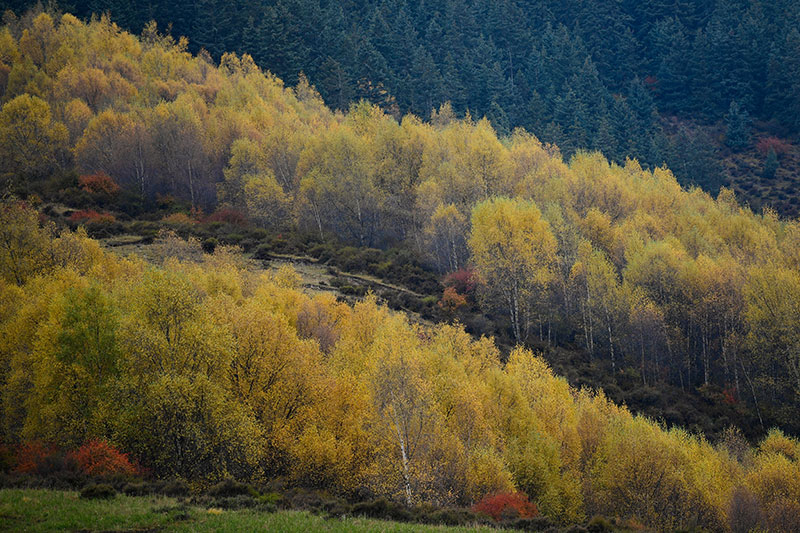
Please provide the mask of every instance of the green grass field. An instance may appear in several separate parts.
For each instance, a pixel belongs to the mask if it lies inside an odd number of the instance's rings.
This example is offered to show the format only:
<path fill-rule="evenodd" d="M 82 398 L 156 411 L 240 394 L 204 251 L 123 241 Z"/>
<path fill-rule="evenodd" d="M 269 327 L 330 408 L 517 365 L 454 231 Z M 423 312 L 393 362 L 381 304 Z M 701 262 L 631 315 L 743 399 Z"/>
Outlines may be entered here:
<path fill-rule="evenodd" d="M 449 533 L 472 531 L 496 532 L 500 530 L 483 527 L 467 528 L 438 527 L 382 521 L 360 518 L 325 518 L 305 512 L 285 511 L 266 513 L 247 510 L 225 511 L 218 509 L 186 506 L 171 497 L 133 497 L 118 495 L 110 500 L 84 500 L 75 492 L 40 490 L 0 490 L 0 531 L 20 532 L 74 531 L 133 532 L 169 531 L 188 532 L 240 532 L 261 531 L 302 532 L 319 531 L 335 533 L 358 532 L 426 532 Z"/>

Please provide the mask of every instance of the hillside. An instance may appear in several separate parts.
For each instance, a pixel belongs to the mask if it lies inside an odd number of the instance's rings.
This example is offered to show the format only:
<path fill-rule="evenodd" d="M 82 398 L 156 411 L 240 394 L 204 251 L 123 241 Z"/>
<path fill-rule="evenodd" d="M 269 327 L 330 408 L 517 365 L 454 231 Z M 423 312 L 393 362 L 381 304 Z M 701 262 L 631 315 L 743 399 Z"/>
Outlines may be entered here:
<path fill-rule="evenodd" d="M 800 275 L 800 223 L 744 208 L 726 187 L 716 196 L 680 185 L 668 168 L 645 169 L 634 159 L 619 165 L 594 152 L 577 152 L 566 161 L 559 148 L 521 130 L 499 136 L 489 120 L 460 119 L 444 104 L 426 122 L 410 114 L 399 120 L 366 101 L 332 112 L 305 79 L 290 89 L 246 55 L 224 54 L 218 63 L 148 26 L 140 37 L 124 32 L 106 17 L 83 23 L 71 15 L 29 14 L 0 29 L 0 166 L 5 197 L 0 212 L 0 382 L 2 386 L 2 442 L 18 452 L 35 443 L 59 443 L 68 455 L 99 438 L 121 448 L 154 476 L 209 484 L 228 477 L 314 488 L 355 500 L 383 497 L 408 504 L 470 505 L 491 494 L 521 492 L 559 525 L 583 522 L 595 514 L 618 516 L 664 530 L 701 526 L 719 531 L 746 519 L 785 530 L 800 503 L 797 432 Z M 247 259 L 320 263 L 315 291 L 302 291 L 303 278 L 289 268 L 260 270 Z M 669 429 L 610 401 L 599 385 L 642 406 L 670 403 Z M 580 389 L 555 375 L 537 351 L 581 365 Z M 122 257 L 92 239 L 133 247 L 153 241 L 155 249 Z M 716 432 L 712 446 L 682 407 L 702 412 Z M 369 286 L 393 307 L 416 314 L 394 313 L 366 291 Z M 5 462 L 4 469 L 19 469 L 19 458 Z M 190 240 L 158 232 L 169 227 Z"/>
<path fill-rule="evenodd" d="M 123 28 L 139 33 L 152 20 L 176 39 L 186 35 L 189 51 L 219 60 L 226 51 L 250 55 L 258 65 L 295 87 L 303 72 L 330 108 L 344 110 L 363 97 L 398 119 L 409 112 L 426 119 L 443 104 L 450 101 L 457 116 L 488 117 L 496 131 L 506 134 L 521 126 L 544 142 L 558 144 L 567 159 L 578 149 L 598 150 L 620 165 L 630 156 L 651 169 L 667 163 L 683 186 L 697 185 L 716 195 L 720 185 L 730 185 L 726 153 L 732 146 L 736 152 L 755 145 L 753 122 L 764 124 L 785 142 L 793 143 L 800 126 L 800 106 L 797 99 L 800 11 L 795 1 L 723 0 L 598 0 L 584 1 L 452 0 L 433 2 L 414 0 L 200 0 L 180 3 L 160 1 L 137 3 L 115 0 L 98 0 L 90 2 L 58 2 L 67 11 L 86 18 L 108 12 Z M 37 2 L 22 0 L 5 0 L 0 6 L 20 13 Z M 727 127 L 742 118 L 742 130 L 729 140 Z M 781 215 L 794 216 L 779 200 L 769 202 Z M 759 169 L 746 175 L 747 182 L 758 182 Z"/>

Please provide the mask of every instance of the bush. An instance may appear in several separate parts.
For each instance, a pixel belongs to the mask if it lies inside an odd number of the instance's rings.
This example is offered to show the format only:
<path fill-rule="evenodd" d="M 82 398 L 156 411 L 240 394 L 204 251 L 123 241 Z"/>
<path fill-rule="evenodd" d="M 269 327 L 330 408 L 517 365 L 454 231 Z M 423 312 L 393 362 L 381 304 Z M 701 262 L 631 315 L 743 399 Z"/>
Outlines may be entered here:
<path fill-rule="evenodd" d="M 94 194 L 110 196 L 119 192 L 121 187 L 107 174 L 101 171 L 95 174 L 87 175 L 83 175 L 78 178 L 78 182 L 82 190 L 89 193 Z"/>
<path fill-rule="evenodd" d="M 496 521 L 520 518 L 532 518 L 538 516 L 538 509 L 535 504 L 529 501 L 526 495 L 519 493 L 500 493 L 486 496 L 472 507 L 473 512 L 485 514 L 491 517 Z"/>
<path fill-rule="evenodd" d="M 454 287 L 447 287 L 444 291 L 441 299 L 438 303 L 439 307 L 448 313 L 455 313 L 458 309 L 467 305 L 467 301 L 465 297 L 458 293 Z"/>
<path fill-rule="evenodd" d="M 128 483 L 122 487 L 122 492 L 129 496 L 145 496 L 151 494 L 153 491 L 153 487 L 149 484 L 145 482 L 141 482 L 137 483 Z"/>
<path fill-rule="evenodd" d="M 225 223 L 237 226 L 245 226 L 247 222 L 245 215 L 242 212 L 232 208 L 221 208 L 206 217 L 203 222 L 210 223 L 216 222 Z"/>
<path fill-rule="evenodd" d="M 604 517 L 597 515 L 592 518 L 587 524 L 586 528 L 589 533 L 601 533 L 610 532 L 614 531 L 614 526 Z"/>
<path fill-rule="evenodd" d="M 430 513 L 426 521 L 428 523 L 437 525 L 458 526 L 470 524 L 477 522 L 479 518 L 475 513 L 468 509 L 452 508 L 440 509 Z"/>
<path fill-rule="evenodd" d="M 44 464 L 46 459 L 51 457 L 57 454 L 57 449 L 53 446 L 48 446 L 38 442 L 29 442 L 19 446 L 16 451 L 14 472 L 24 474 L 33 474 L 38 473 L 40 469 Z"/>
<path fill-rule="evenodd" d="M 769 531 L 800 531 L 800 504 L 789 499 L 781 498 L 772 503 L 767 511 L 768 518 Z"/>
<path fill-rule="evenodd" d="M 75 223 L 106 223 L 108 224 L 116 222 L 116 218 L 112 215 L 108 213 L 100 213 L 93 209 L 73 211 L 69 217 L 69 221 Z"/>
<path fill-rule="evenodd" d="M 180 212 L 170 214 L 162 218 L 162 222 L 175 225 L 184 226 L 192 225 L 197 223 L 197 221 L 193 219 L 188 215 L 184 213 Z"/>
<path fill-rule="evenodd" d="M 521 518 L 503 523 L 503 526 L 511 529 L 525 531 L 542 531 L 549 530 L 553 527 L 553 523 L 548 519 L 544 517 L 536 517 L 532 518 Z"/>
<path fill-rule="evenodd" d="M 183 497 L 189 495 L 189 488 L 185 482 L 181 480 L 175 479 L 164 482 L 158 489 L 158 492 L 166 496 L 177 497 Z"/>
<path fill-rule="evenodd" d="M 116 490 L 111 485 L 103 483 L 97 484 L 90 484 L 83 488 L 80 493 L 80 497 L 83 499 L 110 499 L 116 497 Z"/>
<path fill-rule="evenodd" d="M 15 463 L 15 459 L 13 450 L 10 446 L 4 445 L 0 445 L 0 473 L 6 473 L 10 472 L 13 468 Z"/>
<path fill-rule="evenodd" d="M 352 514 L 355 516 L 363 516 L 371 518 L 409 522 L 413 517 L 411 512 L 403 506 L 389 501 L 384 498 L 380 498 L 372 501 L 355 503 L 352 508 Z"/>
<path fill-rule="evenodd" d="M 473 295 L 477 285 L 477 278 L 473 269 L 469 268 L 464 268 L 447 275 L 443 280 L 443 284 L 447 287 L 452 287 L 459 293 L 469 296 Z"/>
<path fill-rule="evenodd" d="M 210 254 L 214 252 L 219 243 L 217 239 L 213 237 L 209 237 L 202 241 L 201 246 L 204 252 Z"/>
<path fill-rule="evenodd" d="M 774 152 L 777 156 L 781 156 L 789 152 L 792 144 L 773 136 L 761 139 L 757 144 L 756 148 L 761 155 L 766 156 L 770 151 Z"/>
<path fill-rule="evenodd" d="M 122 476 L 135 476 L 139 471 L 130 460 L 128 456 L 103 440 L 89 440 L 76 450 L 67 455 L 76 462 L 81 471 L 90 476 L 97 477 Z"/>
<path fill-rule="evenodd" d="M 257 497 L 258 495 L 257 491 L 250 486 L 246 484 L 238 482 L 232 479 L 227 479 L 218 483 L 207 490 L 206 495 L 217 498 L 222 497 L 245 496 Z"/>

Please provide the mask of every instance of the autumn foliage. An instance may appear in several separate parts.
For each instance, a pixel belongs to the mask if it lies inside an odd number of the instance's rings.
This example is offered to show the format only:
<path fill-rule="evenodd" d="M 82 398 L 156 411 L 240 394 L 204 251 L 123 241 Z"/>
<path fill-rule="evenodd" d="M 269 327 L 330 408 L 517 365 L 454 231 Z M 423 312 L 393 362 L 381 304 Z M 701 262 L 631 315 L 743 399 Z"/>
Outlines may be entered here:
<path fill-rule="evenodd" d="M 528 500 L 526 495 L 519 493 L 500 493 L 486 496 L 472 506 L 473 511 L 488 515 L 496 521 L 509 518 L 532 518 L 538 516 L 538 510 L 536 505 Z"/>
<path fill-rule="evenodd" d="M 56 446 L 45 444 L 39 441 L 32 441 L 20 445 L 16 447 L 14 460 L 15 464 L 14 468 L 14 472 L 25 474 L 33 474 L 40 470 L 40 469 L 47 459 L 54 457 L 59 452 Z"/>
<path fill-rule="evenodd" d="M 101 18 L 85 24 L 74 17 L 42 14 L 0 34 L 17 81 L 5 89 L 0 127 L 10 174 L 38 186 L 53 168 L 72 160 L 86 176 L 104 172 L 122 187 L 171 211 L 181 204 L 213 210 L 205 222 L 238 225 L 249 219 L 262 226 L 365 247 L 406 246 L 447 279 L 444 302 L 456 310 L 468 296 L 497 319 L 504 351 L 489 337 L 473 338 L 456 325 L 422 323 L 389 311 L 372 296 L 347 305 L 330 294 L 307 294 L 293 270 L 254 271 L 222 245 L 212 255 L 176 236 L 157 240 L 158 262 L 114 255 L 79 231 L 60 230 L 24 204 L 6 201 L 0 210 L 0 438 L 7 443 L 55 442 L 80 452 L 87 469 L 127 470 L 126 452 L 158 476 L 201 481 L 274 478 L 351 497 L 382 497 L 407 504 L 470 505 L 490 494 L 489 509 L 515 508 L 523 494 L 543 514 L 562 524 L 599 513 L 638 521 L 657 529 L 725 529 L 733 495 L 744 486 L 765 517 L 786 521 L 800 500 L 798 442 L 788 434 L 773 432 L 757 447 L 739 446 L 737 454 L 677 426 L 669 430 L 610 401 L 602 391 L 573 388 L 525 345 L 577 346 L 591 363 L 649 388 L 667 382 L 688 389 L 733 385 L 736 398 L 757 408 L 764 433 L 772 422 L 796 430 L 800 388 L 800 222 L 742 207 L 728 188 L 713 197 L 698 189 L 683 190 L 667 168 L 645 169 L 634 159 L 617 166 L 597 153 L 577 153 L 568 161 L 521 129 L 500 140 L 489 120 L 458 119 L 445 106 L 430 124 L 410 115 L 399 121 L 363 101 L 342 114 L 329 111 L 309 85 L 290 88 L 258 68 L 249 56 L 225 55 L 217 68 L 151 27 L 140 40 Z M 20 469 L 32 472 L 49 450 L 28 443 Z M 72 213 L 70 222 L 112 221 L 109 215 L 90 210 Z M 18 136 L 20 123 L 36 126 Z"/>
<path fill-rule="evenodd" d="M 776 137 L 766 137 L 761 139 L 757 142 L 756 147 L 759 153 L 765 156 L 771 151 L 780 156 L 784 155 L 791 150 L 791 144 L 783 140 Z"/>
<path fill-rule="evenodd" d="M 88 209 L 84 210 L 78 210 L 71 213 L 69 217 L 69 221 L 76 223 L 111 223 L 116 220 L 114 216 L 108 213 L 102 213 L 92 209 Z"/>
<path fill-rule="evenodd" d="M 125 476 L 133 476 L 138 473 L 138 469 L 130 460 L 127 454 L 122 453 L 110 444 L 100 439 L 93 439 L 88 441 L 75 451 L 68 453 L 67 458 L 74 460 L 82 472 L 92 477 Z"/>
<path fill-rule="evenodd" d="M 94 174 L 81 175 L 78 180 L 80 187 L 85 191 L 94 194 L 102 194 L 110 196 L 119 192 L 120 188 L 109 175 L 102 171 Z"/>

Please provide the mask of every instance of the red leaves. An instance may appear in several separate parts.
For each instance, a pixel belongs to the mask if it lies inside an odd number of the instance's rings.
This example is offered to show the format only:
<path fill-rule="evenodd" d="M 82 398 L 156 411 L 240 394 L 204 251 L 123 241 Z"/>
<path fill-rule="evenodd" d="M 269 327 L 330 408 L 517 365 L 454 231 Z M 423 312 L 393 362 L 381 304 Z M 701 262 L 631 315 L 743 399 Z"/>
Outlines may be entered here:
<path fill-rule="evenodd" d="M 203 222 L 220 222 L 238 226 L 245 226 L 247 221 L 245 215 L 241 212 L 232 208 L 222 208 L 209 215 Z"/>
<path fill-rule="evenodd" d="M 776 155 L 780 156 L 786 154 L 791 149 L 791 145 L 785 141 L 776 137 L 767 137 L 758 141 L 756 147 L 759 153 L 766 156 L 770 151 L 774 151 Z"/>
<path fill-rule="evenodd" d="M 46 445 L 37 441 L 33 441 L 21 445 L 17 448 L 16 452 L 14 472 L 24 474 L 32 474 L 37 472 L 45 461 L 57 454 L 57 450 L 54 446 Z"/>
<path fill-rule="evenodd" d="M 136 475 L 138 470 L 126 455 L 104 441 L 93 439 L 85 443 L 78 449 L 69 453 L 68 457 L 74 460 L 82 472 L 92 477 L 104 477 L 117 475 L 130 476 Z"/>
<path fill-rule="evenodd" d="M 109 175 L 104 172 L 97 172 L 99 173 L 88 175 L 81 175 L 78 180 L 80 187 L 85 191 L 94 194 L 98 194 L 113 195 L 120 191 L 120 188 L 114 180 Z"/>
<path fill-rule="evenodd" d="M 116 221 L 115 217 L 108 213 L 101 213 L 91 209 L 81 210 L 72 212 L 68 219 L 74 223 L 88 223 L 92 222 L 107 223 L 112 223 Z"/>
<path fill-rule="evenodd" d="M 442 309 L 450 313 L 454 312 L 460 308 L 467 305 L 467 301 L 465 297 L 458 293 L 458 291 L 453 287 L 447 287 L 444 291 L 441 299 L 439 305 Z"/>
<path fill-rule="evenodd" d="M 473 294 L 477 285 L 478 281 L 474 271 L 472 268 L 463 268 L 444 277 L 443 284 L 447 287 L 453 287 L 457 293 L 469 296 Z"/>
<path fill-rule="evenodd" d="M 472 507 L 473 512 L 487 514 L 496 521 L 507 518 L 532 518 L 539 515 L 538 508 L 534 503 L 530 502 L 525 494 L 519 493 L 499 493 L 486 496 Z"/>
<path fill-rule="evenodd" d="M 49 445 L 36 441 L 27 442 L 15 447 L 7 447 L 5 454 L 12 467 L 13 472 L 19 474 L 30 474 L 44 476 L 51 475 L 65 468 L 72 469 L 76 467 L 84 474 L 91 477 L 134 476 L 140 474 L 140 469 L 129 458 L 127 454 L 121 452 L 113 446 L 102 440 L 94 439 L 88 441 L 76 450 L 66 452 L 53 445 Z"/>

